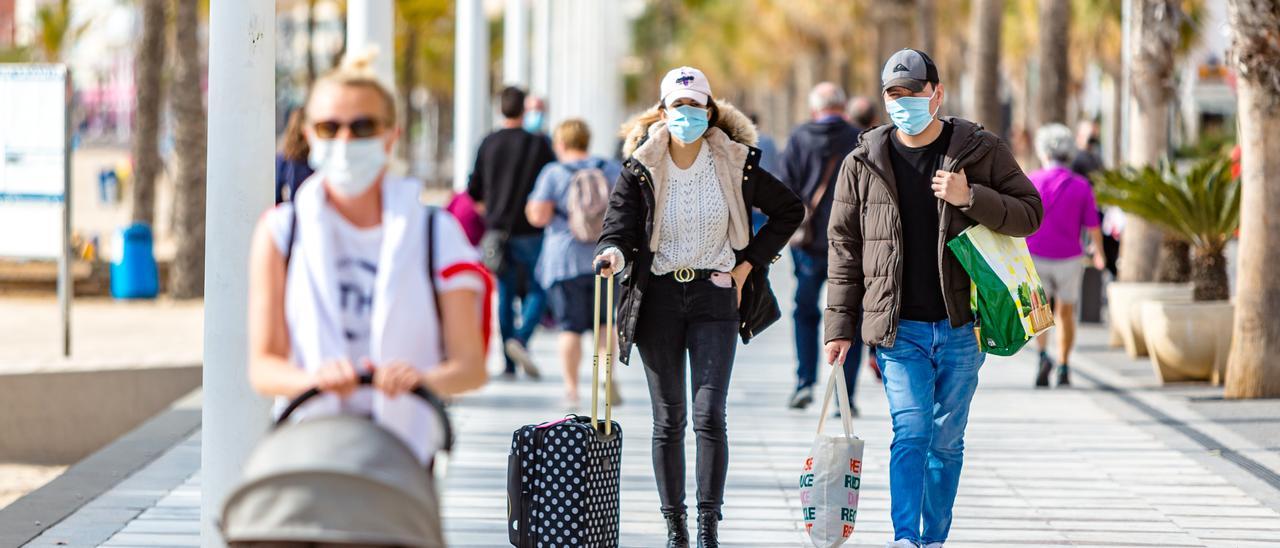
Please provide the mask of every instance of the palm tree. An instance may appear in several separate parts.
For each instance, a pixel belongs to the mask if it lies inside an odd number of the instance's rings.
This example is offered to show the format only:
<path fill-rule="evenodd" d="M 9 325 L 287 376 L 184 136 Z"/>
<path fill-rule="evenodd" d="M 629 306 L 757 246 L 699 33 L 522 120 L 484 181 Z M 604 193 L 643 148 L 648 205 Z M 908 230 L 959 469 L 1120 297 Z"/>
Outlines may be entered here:
<path fill-rule="evenodd" d="M 1280 46 L 1274 39 L 1280 35 L 1280 3 L 1276 0 L 1228 0 L 1233 35 L 1232 54 L 1238 78 L 1239 131 L 1242 149 L 1243 207 L 1239 253 L 1240 259 L 1234 330 L 1225 383 L 1225 396 L 1231 398 L 1280 397 L 1280 366 L 1274 358 L 1280 351 L 1280 288 L 1280 278 L 1275 275 L 1274 266 L 1280 263 L 1280 218 L 1275 213 L 1280 206 L 1280 136 L 1274 131 L 1280 124 L 1280 67 L 1275 60 L 1280 57 Z"/>
<path fill-rule="evenodd" d="M 39 33 L 39 46 L 44 59 L 49 62 L 61 61 L 63 49 L 68 42 L 75 39 L 87 29 L 87 23 L 76 26 L 72 25 L 73 14 L 70 0 L 60 0 L 55 4 L 46 4 L 41 6 L 36 13 L 37 25 Z"/>
<path fill-rule="evenodd" d="M 165 0 L 142 0 L 142 33 L 138 42 L 135 68 L 136 110 L 132 146 L 134 173 L 132 188 L 132 222 L 154 225 L 156 179 L 162 168 L 158 147 L 159 130 L 163 99 L 162 72 L 165 59 L 165 49 L 164 30 L 166 25 Z"/>
<path fill-rule="evenodd" d="M 315 16 L 316 0 L 307 0 L 306 39 L 306 81 L 308 89 L 314 82 L 317 76 L 317 70 L 314 53 L 315 41 L 316 20 Z"/>
<path fill-rule="evenodd" d="M 932 56 L 937 56 L 936 46 L 936 13 L 935 0 L 916 0 L 916 39 L 917 47 Z M 940 56 L 935 61 L 941 60 Z"/>
<path fill-rule="evenodd" d="M 1167 156 L 1170 100 L 1173 94 L 1174 53 L 1178 44 L 1182 14 L 1180 0 L 1134 0 L 1135 27 L 1131 61 L 1132 101 L 1131 105 L 1132 129 L 1129 139 L 1128 162 L 1133 165 L 1154 165 Z M 1179 281 L 1179 270 L 1173 262 L 1181 256 L 1185 263 L 1185 249 L 1172 241 L 1162 246 L 1163 237 L 1158 228 L 1140 219 L 1133 219 L 1126 224 L 1118 268 L 1120 281 L 1143 282 L 1158 279 L 1162 281 Z M 1157 268 L 1163 260 L 1164 265 L 1175 265 L 1158 274 Z"/>
<path fill-rule="evenodd" d="M 173 0 L 174 27 L 175 69 L 171 101 L 175 120 L 175 151 L 177 162 L 175 181 L 174 223 L 177 249 L 171 273 L 170 287 L 173 297 L 181 299 L 203 297 L 204 279 L 206 181 L 206 115 L 203 91 L 204 65 L 202 59 L 203 48 L 199 39 L 199 4 L 188 0 Z"/>
<path fill-rule="evenodd" d="M 1039 46 L 1039 124 L 1045 124 L 1054 122 L 1067 123 L 1067 106 L 1071 83 L 1070 66 L 1068 61 L 1070 18 L 1071 6 L 1069 0 L 1040 0 L 1039 19 L 1040 35 Z"/>
<path fill-rule="evenodd" d="M 973 120 L 998 133 L 1003 126 L 1002 114 L 999 100 L 1001 23 L 1003 16 L 1003 0 L 974 0 L 972 7 L 968 64 L 973 85 L 968 109 Z"/>

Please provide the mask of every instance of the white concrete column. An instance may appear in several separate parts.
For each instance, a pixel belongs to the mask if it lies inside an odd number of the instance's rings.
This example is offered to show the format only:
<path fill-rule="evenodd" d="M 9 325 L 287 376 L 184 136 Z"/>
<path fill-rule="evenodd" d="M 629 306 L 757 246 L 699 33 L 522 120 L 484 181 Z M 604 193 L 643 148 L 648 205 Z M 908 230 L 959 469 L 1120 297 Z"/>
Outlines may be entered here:
<path fill-rule="evenodd" d="M 550 57 L 552 0 L 533 0 L 533 18 L 531 60 L 532 76 L 531 74 L 530 89 L 535 95 L 546 97 L 550 90 Z"/>
<path fill-rule="evenodd" d="M 622 9 L 617 2 L 602 2 L 594 0 L 561 0 L 556 2 L 551 17 L 550 91 L 547 96 L 550 121 L 553 125 L 568 118 L 581 118 L 586 121 L 593 136 L 590 150 L 591 154 L 612 157 L 616 150 L 618 129 L 624 118 L 622 78 L 620 63 L 626 47 L 626 32 Z"/>
<path fill-rule="evenodd" d="M 394 64 L 395 12 L 393 0 L 347 0 L 347 52 L 362 52 L 369 46 L 375 46 L 378 51 L 374 64 L 377 75 L 391 89 L 395 89 L 395 75 Z"/>
<path fill-rule="evenodd" d="M 528 0 L 505 0 L 503 28 L 503 82 L 508 85 L 514 85 L 528 90 L 530 83 L 530 74 L 529 11 Z"/>
<path fill-rule="evenodd" d="M 474 161 L 475 149 L 489 127 L 490 99 L 488 65 L 488 29 L 482 0 L 456 0 L 455 71 L 453 161 L 454 180 L 453 185 L 456 190 L 465 189 Z"/>
<path fill-rule="evenodd" d="M 269 404 L 251 390 L 246 374 L 248 259 L 252 232 L 261 214 L 273 204 L 270 177 L 274 170 L 275 70 L 275 3 L 256 0 L 221 0 L 211 3 L 209 42 L 209 66 L 206 270 L 205 277 L 202 460 L 201 543 L 206 548 L 224 545 L 213 524 L 227 493 L 239 478 L 242 462 L 268 425 Z"/>

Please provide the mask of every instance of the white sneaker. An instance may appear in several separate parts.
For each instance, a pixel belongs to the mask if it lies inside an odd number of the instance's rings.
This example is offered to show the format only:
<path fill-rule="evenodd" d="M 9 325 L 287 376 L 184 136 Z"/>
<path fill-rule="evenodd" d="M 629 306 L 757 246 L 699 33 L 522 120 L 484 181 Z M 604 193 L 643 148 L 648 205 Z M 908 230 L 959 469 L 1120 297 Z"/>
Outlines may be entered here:
<path fill-rule="evenodd" d="M 920 548 L 917 544 L 909 540 L 905 539 L 900 539 L 886 544 L 886 548 Z"/>

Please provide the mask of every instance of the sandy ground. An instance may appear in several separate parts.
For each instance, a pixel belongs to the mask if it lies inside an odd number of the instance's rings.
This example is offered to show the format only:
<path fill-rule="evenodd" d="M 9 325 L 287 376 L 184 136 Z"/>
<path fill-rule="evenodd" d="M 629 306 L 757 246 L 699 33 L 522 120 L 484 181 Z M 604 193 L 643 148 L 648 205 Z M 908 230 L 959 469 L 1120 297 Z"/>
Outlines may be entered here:
<path fill-rule="evenodd" d="M 0 374 L 33 371 L 46 371 L 103 367 L 138 367 L 197 363 L 202 359 L 203 301 L 180 302 L 164 299 L 153 301 L 118 301 L 107 298 L 80 298 L 72 305 L 72 355 L 70 359 L 61 358 L 59 315 L 54 298 L 0 297 Z"/>
<path fill-rule="evenodd" d="M 66 470 L 67 466 L 48 466 L 0 463 L 0 508 L 4 508 L 18 498 L 46 484 Z"/>

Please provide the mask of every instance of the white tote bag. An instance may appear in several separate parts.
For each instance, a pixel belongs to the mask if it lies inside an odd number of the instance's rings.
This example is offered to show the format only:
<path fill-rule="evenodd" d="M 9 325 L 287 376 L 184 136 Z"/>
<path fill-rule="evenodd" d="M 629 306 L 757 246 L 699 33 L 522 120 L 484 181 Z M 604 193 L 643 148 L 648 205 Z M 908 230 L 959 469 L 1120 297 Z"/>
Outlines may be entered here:
<path fill-rule="evenodd" d="M 800 497 L 806 530 L 813 545 L 818 548 L 835 548 L 844 544 L 853 533 L 859 499 L 864 442 L 853 435 L 851 409 L 845 389 L 845 379 L 842 366 L 834 366 L 828 379 L 816 436 L 800 477 Z M 838 402 L 844 434 L 831 437 L 822 433 L 833 394 Z"/>

